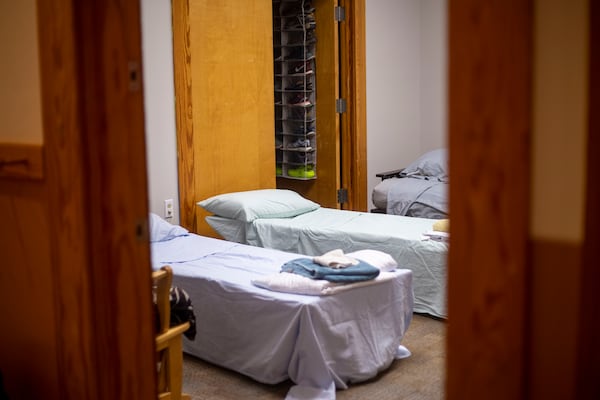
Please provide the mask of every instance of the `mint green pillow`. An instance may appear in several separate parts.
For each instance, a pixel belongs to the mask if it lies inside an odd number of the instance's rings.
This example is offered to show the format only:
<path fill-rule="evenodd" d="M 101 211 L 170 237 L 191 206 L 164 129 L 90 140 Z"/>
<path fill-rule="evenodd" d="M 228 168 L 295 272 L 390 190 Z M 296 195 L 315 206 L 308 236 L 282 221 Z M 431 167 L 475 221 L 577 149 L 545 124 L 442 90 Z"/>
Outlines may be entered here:
<path fill-rule="evenodd" d="M 219 216 L 242 221 L 251 222 L 260 218 L 288 218 L 303 214 L 318 209 L 321 205 L 303 197 L 297 193 L 293 191 L 285 189 L 262 189 L 228 193 L 214 196 L 196 203 L 212 214 Z"/>

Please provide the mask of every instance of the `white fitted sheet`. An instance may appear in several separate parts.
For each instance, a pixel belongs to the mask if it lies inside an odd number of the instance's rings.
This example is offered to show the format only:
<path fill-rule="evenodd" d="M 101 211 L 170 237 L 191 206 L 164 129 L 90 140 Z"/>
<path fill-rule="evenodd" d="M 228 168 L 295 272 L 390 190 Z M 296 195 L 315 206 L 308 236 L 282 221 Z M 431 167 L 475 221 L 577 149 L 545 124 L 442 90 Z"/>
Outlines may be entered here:
<path fill-rule="evenodd" d="M 327 296 L 303 295 L 271 291 L 251 284 L 252 280 L 278 273 L 282 264 L 301 255 L 189 234 L 164 242 L 151 243 L 153 269 L 158 269 L 164 265 L 170 265 L 174 273 L 173 284 L 183 289 L 190 295 L 197 322 L 197 334 L 194 341 L 184 338 L 184 351 L 205 360 L 239 372 L 263 383 L 278 383 L 290 378 L 296 385 L 289 390 L 286 399 L 314 398 L 335 399 L 335 389 L 346 389 L 349 383 L 362 381 L 373 377 L 403 355 L 401 341 L 412 319 L 413 307 L 412 274 L 411 270 L 396 270 L 394 278 L 376 284 L 358 287 Z"/>

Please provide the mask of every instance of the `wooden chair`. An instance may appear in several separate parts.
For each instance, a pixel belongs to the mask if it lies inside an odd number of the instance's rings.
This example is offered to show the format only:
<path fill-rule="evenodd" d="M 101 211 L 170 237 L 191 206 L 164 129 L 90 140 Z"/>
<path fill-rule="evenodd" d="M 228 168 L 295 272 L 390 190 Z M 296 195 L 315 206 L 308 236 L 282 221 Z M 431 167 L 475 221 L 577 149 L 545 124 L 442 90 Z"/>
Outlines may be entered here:
<path fill-rule="evenodd" d="M 153 285 L 156 301 L 158 320 L 158 330 L 156 338 L 156 346 L 158 365 L 158 399 L 173 400 L 191 400 L 190 396 L 182 393 L 182 387 L 183 381 L 182 377 L 183 363 L 182 335 L 190 326 L 189 321 L 173 327 L 170 326 L 170 290 L 172 283 L 172 269 L 168 266 L 164 266 L 159 270 L 152 273 Z"/>

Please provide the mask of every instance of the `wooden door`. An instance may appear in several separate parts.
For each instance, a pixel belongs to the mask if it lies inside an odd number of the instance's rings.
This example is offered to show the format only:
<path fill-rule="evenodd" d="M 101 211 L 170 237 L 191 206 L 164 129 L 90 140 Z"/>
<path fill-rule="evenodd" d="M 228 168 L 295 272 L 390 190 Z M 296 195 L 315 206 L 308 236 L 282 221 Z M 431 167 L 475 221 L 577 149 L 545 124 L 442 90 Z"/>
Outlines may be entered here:
<path fill-rule="evenodd" d="M 339 96 L 339 43 L 338 24 L 335 20 L 334 12 L 337 5 L 337 0 L 317 0 L 312 2 L 315 12 L 317 45 L 315 53 L 316 59 L 316 142 L 317 146 L 316 159 L 316 179 L 303 180 L 279 177 L 277 179 L 277 188 L 284 188 L 291 189 L 316 202 L 325 207 L 340 208 L 337 199 L 337 190 L 341 187 L 340 146 L 340 120 L 339 115 L 336 111 L 336 100 Z"/>
<path fill-rule="evenodd" d="M 315 16 L 317 23 L 317 127 L 317 179 L 310 181 L 297 181 L 278 177 L 277 187 L 293 189 L 325 207 L 367 211 L 366 113 L 366 85 L 365 0 L 314 0 Z M 336 111 L 336 101 L 339 97 L 347 102 L 345 111 L 339 115 Z M 347 194 L 346 202 L 338 203 L 337 193 L 338 189 L 344 189 Z M 340 22 L 336 21 L 335 12 L 336 5 L 343 9 L 343 16 Z"/>
<path fill-rule="evenodd" d="M 595 172 L 598 166 L 598 93 L 600 7 L 598 2 L 576 1 L 565 2 L 523 1 L 484 2 L 468 0 L 455 0 L 449 6 L 449 59 L 450 173 L 452 180 L 450 191 L 452 226 L 449 260 L 449 321 L 447 333 L 446 399 L 599 399 L 598 295 L 599 277 L 597 259 L 599 182 Z M 587 201 L 582 220 L 585 234 L 580 238 L 558 235 L 535 226 L 541 214 L 552 219 L 570 206 L 539 195 L 539 190 L 567 178 L 576 180 L 583 175 L 586 179 L 585 194 Z M 587 171 L 572 161 L 585 154 L 585 144 L 575 151 L 563 143 L 577 142 L 578 135 L 587 136 Z M 560 165 L 574 165 L 563 177 Z M 561 142 L 557 140 L 551 125 L 557 125 Z M 574 196 L 568 186 L 561 184 L 562 192 Z"/>
<path fill-rule="evenodd" d="M 197 202 L 214 195 L 228 192 L 275 187 L 274 117 L 272 23 L 272 1 L 258 0 L 238 2 L 216 2 L 209 0 L 193 1 L 173 0 L 173 28 L 179 175 L 181 225 L 200 234 L 215 236 L 215 232 L 205 223 L 206 212 L 197 206 Z"/>

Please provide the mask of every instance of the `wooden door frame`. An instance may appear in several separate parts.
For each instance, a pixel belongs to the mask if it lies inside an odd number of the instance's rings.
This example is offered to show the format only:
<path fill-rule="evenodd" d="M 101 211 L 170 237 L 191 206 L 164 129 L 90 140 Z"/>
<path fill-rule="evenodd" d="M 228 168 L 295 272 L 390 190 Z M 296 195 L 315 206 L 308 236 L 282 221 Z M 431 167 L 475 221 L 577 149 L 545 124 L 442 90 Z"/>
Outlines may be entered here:
<path fill-rule="evenodd" d="M 531 169 L 529 146 L 532 119 L 533 1 L 509 0 L 501 2 L 482 2 L 474 0 L 454 0 L 449 3 L 449 136 L 450 158 L 450 208 L 453 221 L 448 266 L 449 281 L 448 288 L 449 315 L 447 333 L 446 399 L 530 399 L 549 383 L 562 391 L 561 398 L 594 399 L 599 398 L 600 358 L 597 292 L 600 288 L 600 273 L 595 264 L 597 242 L 600 236 L 600 215 L 597 208 L 600 197 L 600 183 L 595 172 L 598 166 L 600 116 L 595 111 L 600 107 L 599 80 L 600 61 L 597 43 L 600 38 L 600 5 L 590 1 L 588 126 L 587 135 L 587 185 L 585 189 L 586 206 L 584 223 L 585 237 L 582 244 L 551 243 L 540 250 L 529 236 L 529 212 L 525 206 L 529 204 L 529 178 Z M 566 347 L 577 360 L 567 376 L 558 377 L 558 382 L 532 380 L 541 370 L 554 367 L 540 365 L 530 345 L 541 339 L 564 348 L 552 340 L 552 333 L 534 331 L 531 312 L 534 301 L 548 308 L 549 298 L 557 293 L 536 293 L 531 279 L 532 265 L 545 261 L 555 253 L 568 249 L 569 256 L 557 254 L 572 267 L 581 270 L 578 308 L 572 310 L 575 335 L 567 337 Z"/>
<path fill-rule="evenodd" d="M 87 213 L 84 221 L 88 237 L 88 263 L 93 309 L 93 325 L 96 348 L 96 375 L 103 384 L 98 387 L 98 398 L 157 398 L 154 315 L 152 305 L 150 249 L 148 230 L 148 185 L 147 178 L 142 64 L 141 11 L 139 2 L 126 0 L 91 2 L 74 2 L 76 53 L 78 64 L 77 78 L 79 82 L 81 151 L 84 157 L 85 190 Z M 131 380 L 130 376 L 138 376 L 138 380 Z M 107 355 L 106 349 L 115 349 Z"/>
<path fill-rule="evenodd" d="M 190 30 L 189 13 L 189 2 L 181 0 L 172 0 L 173 51 L 175 96 L 177 104 L 175 108 L 177 137 L 177 160 L 180 220 L 180 225 L 194 231 L 198 221 L 196 201 L 199 197 L 193 177 L 195 168 L 194 143 L 193 105 L 192 83 Z"/>
<path fill-rule="evenodd" d="M 600 211 L 598 207 L 600 203 L 600 180 L 593 171 L 598 171 L 600 167 L 600 134 L 600 72 L 600 27 L 600 3 L 596 1 L 589 1 L 590 10 L 589 57 L 588 122 L 587 143 L 587 175 L 586 188 L 585 231 L 582 261 L 581 292 L 578 329 L 579 333 L 577 350 L 576 393 L 574 398 L 588 400 L 600 398 L 600 388 L 598 384 L 600 380 L 600 342 L 600 330 L 598 322 L 600 318 L 600 307 L 597 296 L 600 291 L 600 268 L 597 268 L 597 245 L 600 240 Z"/>
<path fill-rule="evenodd" d="M 339 5 L 345 9 L 346 21 L 340 24 L 340 52 L 341 56 L 340 67 L 340 88 L 341 96 L 347 100 L 347 111 L 341 115 L 341 179 L 342 187 L 348 190 L 348 202 L 342 205 L 343 209 L 362 211 L 367 211 L 368 205 L 367 180 L 368 176 L 367 163 L 366 82 L 366 29 L 365 0 L 339 0 Z"/>
<path fill-rule="evenodd" d="M 157 397 L 150 269 L 150 253 L 147 228 L 148 212 L 142 75 L 141 70 L 141 28 L 139 3 L 130 1 L 84 2 L 73 0 L 39 0 L 37 6 L 39 54 L 41 79 L 45 186 L 43 203 L 47 204 L 52 265 L 54 297 L 45 301 L 53 302 L 55 313 L 51 317 L 55 322 L 58 385 L 61 399 L 153 399 Z M 44 377 L 31 377 L 42 382 Z M 52 329 L 41 325 L 38 329 Z"/>
<path fill-rule="evenodd" d="M 531 114 L 532 16 L 531 1 L 507 0 L 500 2 L 480 2 L 476 0 L 452 0 L 448 4 L 449 34 L 449 97 L 448 104 L 449 126 L 450 212 L 452 223 L 448 262 L 448 305 L 446 391 L 446 399 L 520 399 L 524 396 L 527 368 L 526 352 L 527 284 L 528 269 L 529 197 Z"/>

